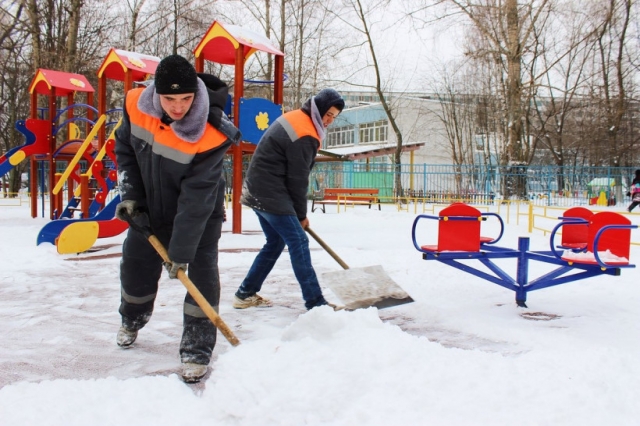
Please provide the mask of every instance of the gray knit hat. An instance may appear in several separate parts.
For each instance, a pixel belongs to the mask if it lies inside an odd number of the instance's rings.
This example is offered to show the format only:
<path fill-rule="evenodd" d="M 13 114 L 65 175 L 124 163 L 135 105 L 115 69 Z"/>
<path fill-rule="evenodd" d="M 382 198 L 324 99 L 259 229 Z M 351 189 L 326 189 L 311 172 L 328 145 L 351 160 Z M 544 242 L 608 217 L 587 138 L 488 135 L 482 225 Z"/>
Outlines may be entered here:
<path fill-rule="evenodd" d="M 157 67 L 155 74 L 155 89 L 156 93 L 166 95 L 174 94 L 195 93 L 198 87 L 197 76 L 195 69 L 185 58 L 179 55 L 170 55 L 161 60 Z"/>

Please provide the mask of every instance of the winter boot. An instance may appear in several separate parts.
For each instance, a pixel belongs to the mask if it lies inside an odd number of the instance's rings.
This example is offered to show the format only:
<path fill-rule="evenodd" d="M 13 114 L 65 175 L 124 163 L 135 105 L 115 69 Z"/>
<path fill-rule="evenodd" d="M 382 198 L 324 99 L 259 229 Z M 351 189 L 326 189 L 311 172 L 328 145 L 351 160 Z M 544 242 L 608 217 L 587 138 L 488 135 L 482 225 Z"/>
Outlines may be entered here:
<path fill-rule="evenodd" d="M 121 326 L 117 334 L 117 342 L 118 346 L 125 348 L 130 347 L 131 344 L 133 344 L 137 337 L 138 331 L 136 330 L 129 330 L 122 326 Z"/>
<path fill-rule="evenodd" d="M 200 381 L 204 376 L 207 373 L 208 367 L 207 365 L 191 363 L 182 363 L 182 371 L 181 375 L 184 382 L 187 383 L 196 383 Z"/>

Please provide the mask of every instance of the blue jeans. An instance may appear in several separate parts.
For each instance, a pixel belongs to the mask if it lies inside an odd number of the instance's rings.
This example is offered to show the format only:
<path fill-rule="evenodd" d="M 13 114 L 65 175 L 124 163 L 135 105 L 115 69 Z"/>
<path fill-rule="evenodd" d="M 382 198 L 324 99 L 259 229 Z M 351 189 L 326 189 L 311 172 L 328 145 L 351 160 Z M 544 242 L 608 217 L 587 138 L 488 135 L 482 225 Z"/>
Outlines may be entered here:
<path fill-rule="evenodd" d="M 326 304 L 315 272 L 312 265 L 309 247 L 309 241 L 305 232 L 296 216 L 292 215 L 278 215 L 265 212 L 254 209 L 266 238 L 266 242 L 254 261 L 247 275 L 235 295 L 243 299 L 259 292 L 265 279 L 271 271 L 286 245 L 288 249 L 293 269 L 302 291 L 303 298 L 307 309 Z"/>

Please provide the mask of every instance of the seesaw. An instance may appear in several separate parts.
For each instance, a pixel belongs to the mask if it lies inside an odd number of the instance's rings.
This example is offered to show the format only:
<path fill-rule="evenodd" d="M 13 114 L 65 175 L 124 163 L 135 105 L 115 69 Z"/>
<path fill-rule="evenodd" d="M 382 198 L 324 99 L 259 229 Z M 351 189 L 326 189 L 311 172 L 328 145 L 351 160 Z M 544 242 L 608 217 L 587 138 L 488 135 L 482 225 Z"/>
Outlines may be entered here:
<path fill-rule="evenodd" d="M 85 251 L 92 247 L 98 238 L 106 238 L 118 235 L 125 231 L 128 227 L 127 223 L 115 218 L 115 209 L 121 197 L 117 195 L 97 215 L 92 218 L 82 219 L 60 219 L 54 220 L 48 223 L 43 227 L 38 235 L 37 244 L 47 242 L 56 245 L 58 253 L 62 254 L 77 253 Z"/>
<path fill-rule="evenodd" d="M 601 275 L 619 276 L 622 268 L 635 268 L 629 261 L 631 230 L 637 228 L 626 217 L 614 212 L 601 212 L 594 214 L 590 212 L 574 211 L 575 216 L 568 216 L 573 213 L 569 209 L 551 233 L 549 251 L 530 251 L 528 237 L 519 237 L 517 249 L 496 246 L 504 231 L 504 224 L 500 216 L 494 213 L 484 213 L 464 203 L 454 203 L 441 211 L 438 216 L 428 215 L 418 215 L 413 223 L 412 236 L 414 247 L 421 252 L 424 260 L 435 260 L 514 291 L 516 304 L 521 307 L 526 307 L 527 292 Z M 418 244 L 416 234 L 418 224 L 424 219 L 438 221 L 438 239 L 435 245 Z M 498 218 L 501 227 L 500 234 L 495 238 L 480 236 L 481 223 L 493 217 Z M 559 266 L 554 270 L 529 281 L 529 261 L 536 261 Z M 493 260 L 515 258 L 517 265 L 515 278 L 511 276 L 497 265 Z M 565 240 L 558 247 L 554 246 L 555 236 L 563 226 L 567 229 Z M 460 261 L 471 260 L 479 261 L 488 271 L 481 270 L 469 264 Z"/>

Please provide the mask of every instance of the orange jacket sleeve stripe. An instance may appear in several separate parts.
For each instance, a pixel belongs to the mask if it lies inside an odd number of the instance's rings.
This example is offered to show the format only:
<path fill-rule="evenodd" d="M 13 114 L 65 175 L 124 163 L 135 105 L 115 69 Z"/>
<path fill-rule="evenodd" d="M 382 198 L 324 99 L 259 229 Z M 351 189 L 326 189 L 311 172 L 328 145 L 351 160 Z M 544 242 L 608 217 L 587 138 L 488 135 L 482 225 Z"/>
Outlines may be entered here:
<path fill-rule="evenodd" d="M 285 131 L 292 141 L 299 139 L 306 136 L 311 136 L 319 141 L 319 136 L 311 118 L 301 110 L 299 109 L 285 113 L 282 117 L 283 119 L 281 123 Z"/>

